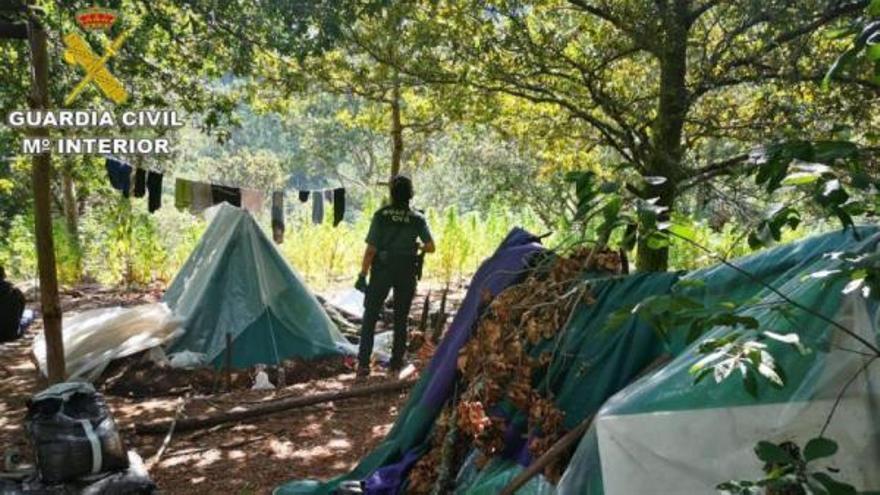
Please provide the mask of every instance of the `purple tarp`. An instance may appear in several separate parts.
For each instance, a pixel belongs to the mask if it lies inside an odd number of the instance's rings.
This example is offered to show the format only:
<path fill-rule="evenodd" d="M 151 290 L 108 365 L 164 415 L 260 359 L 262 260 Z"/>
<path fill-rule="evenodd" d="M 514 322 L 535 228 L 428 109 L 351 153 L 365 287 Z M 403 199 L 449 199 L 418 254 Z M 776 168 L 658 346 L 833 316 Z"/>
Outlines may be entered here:
<path fill-rule="evenodd" d="M 463 301 L 426 371 L 425 376 L 428 381 L 419 402 L 419 406 L 438 412 L 449 398 L 456 375 L 457 359 L 461 349 L 469 339 L 481 312 L 482 294 L 487 290 L 493 297 L 519 280 L 524 273 L 530 258 L 543 249 L 538 238 L 522 229 L 515 228 L 506 237 L 494 254 L 482 264 L 473 278 Z M 399 492 L 409 470 L 422 454 L 421 449 L 416 448 L 407 452 L 400 461 L 381 467 L 364 480 L 365 493 L 375 495 L 393 495 Z"/>

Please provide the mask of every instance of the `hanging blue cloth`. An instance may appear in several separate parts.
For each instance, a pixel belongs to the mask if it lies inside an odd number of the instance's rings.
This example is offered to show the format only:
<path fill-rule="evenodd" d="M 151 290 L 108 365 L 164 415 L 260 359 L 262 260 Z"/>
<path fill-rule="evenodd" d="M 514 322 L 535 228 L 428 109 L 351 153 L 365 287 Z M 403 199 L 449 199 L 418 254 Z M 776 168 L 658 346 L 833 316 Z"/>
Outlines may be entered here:
<path fill-rule="evenodd" d="M 125 163 L 112 158 L 106 158 L 105 166 L 108 173 L 108 176 L 112 187 L 122 192 L 123 196 L 128 199 L 131 185 L 131 177 L 132 167 Z"/>
<path fill-rule="evenodd" d="M 324 196 L 322 191 L 313 191 L 312 194 L 313 207 L 312 212 L 312 220 L 314 224 L 321 224 L 324 219 Z"/>

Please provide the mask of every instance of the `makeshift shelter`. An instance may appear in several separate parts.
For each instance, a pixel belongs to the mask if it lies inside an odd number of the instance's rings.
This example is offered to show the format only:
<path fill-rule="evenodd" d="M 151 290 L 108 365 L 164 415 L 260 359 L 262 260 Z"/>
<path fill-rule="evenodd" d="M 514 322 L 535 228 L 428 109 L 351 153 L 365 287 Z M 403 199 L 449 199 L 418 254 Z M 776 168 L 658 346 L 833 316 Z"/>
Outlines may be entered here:
<path fill-rule="evenodd" d="M 710 304 L 726 300 L 749 301 L 740 314 L 758 319 L 759 331 L 770 330 L 779 334 L 796 333 L 809 351 L 803 355 L 784 343 L 767 339 L 768 351 L 776 357 L 776 366 L 785 371 L 786 386 L 777 389 L 764 379 L 758 382 L 757 399 L 748 393 L 738 375 L 717 384 L 710 378 L 696 384 L 689 370 L 700 358 L 697 346 L 706 339 L 723 337 L 733 329 L 719 326 L 691 346 L 676 350 L 677 357 L 662 369 L 634 383 L 607 401 L 590 431 L 583 438 L 558 487 L 559 493 L 591 494 L 670 493 L 711 493 L 718 483 L 738 479 L 754 480 L 762 478 L 762 464 L 752 451 L 759 441 L 794 442 L 802 448 L 809 439 L 819 436 L 830 417 L 824 436 L 838 442 L 839 450 L 836 456 L 818 463 L 818 470 L 835 469 L 834 477 L 864 492 L 880 491 L 880 422 L 880 370 L 871 351 L 834 325 L 810 312 L 791 307 L 766 286 L 771 286 L 790 299 L 848 329 L 876 346 L 878 342 L 878 303 L 863 297 L 860 291 L 842 292 L 848 280 L 821 277 L 840 267 L 839 253 L 876 254 L 880 237 L 877 228 L 859 228 L 860 241 L 850 232 L 828 234 L 772 249 L 732 263 L 757 277 L 761 284 L 724 265 L 694 272 L 683 278 L 701 284 L 679 284 L 677 291 Z"/>
<path fill-rule="evenodd" d="M 308 359 L 342 353 L 350 347 L 299 275 L 291 268 L 248 212 L 222 203 L 199 243 L 166 292 L 164 299 L 176 317 L 182 320 L 185 331 L 172 345 L 169 352 L 190 351 L 204 354 L 207 361 L 219 366 L 224 364 L 227 335 L 232 339 L 232 366 L 247 367 L 260 363 L 276 364 L 290 358 Z"/>
<path fill-rule="evenodd" d="M 281 495 L 308 493 L 319 494 L 330 494 L 343 481 L 365 479 L 382 467 L 388 477 L 404 478 L 407 470 L 419 456 L 425 439 L 430 432 L 437 416 L 452 390 L 456 372 L 456 360 L 459 351 L 469 338 L 472 329 L 480 314 L 486 296 L 493 296 L 521 279 L 526 271 L 531 257 L 542 250 L 537 238 L 521 229 L 514 229 L 507 236 L 491 257 L 484 261 L 472 279 L 466 295 L 428 367 L 423 373 L 391 431 L 384 441 L 349 474 L 325 483 L 314 481 L 293 481 L 277 488 L 274 493 Z"/>
<path fill-rule="evenodd" d="M 809 274 L 834 268 L 839 261 L 825 255 L 830 252 L 874 253 L 880 236 L 877 229 L 860 229 L 860 240 L 850 232 L 828 234 L 772 249 L 733 262 L 755 278 L 723 265 L 689 273 L 665 273 L 589 279 L 594 303 L 581 305 L 552 342 L 540 342 L 530 353 L 537 356 L 552 345 L 556 352 L 545 373 L 534 378 L 565 414 L 564 422 L 567 429 L 598 413 L 556 487 L 538 475 L 516 493 L 549 494 L 713 493 L 716 484 L 731 479 L 758 479 L 762 469 L 751 450 L 759 440 L 795 440 L 800 443 L 820 434 L 816 423 L 828 413 L 835 394 L 870 357 L 851 351 L 853 341 L 833 330 L 830 324 L 804 313 L 783 314 L 772 309 L 780 301 L 764 284 L 778 288 L 783 294 L 853 329 L 871 342 L 877 342 L 877 305 L 859 297 L 841 295 L 842 281 L 831 283 Z M 649 296 L 684 292 L 707 303 L 725 301 L 750 302 L 743 311 L 759 320 L 760 330 L 772 329 L 778 333 L 796 332 L 813 351 L 805 356 L 782 344 L 769 344 L 786 373 L 787 385 L 781 391 L 761 383 L 757 400 L 745 392 L 740 380 L 733 378 L 716 385 L 710 378 L 695 386 L 688 369 L 701 357 L 695 352 L 700 341 L 732 331 L 727 327 L 716 328 L 692 345 L 661 340 L 643 320 L 630 316 L 617 331 L 607 331 L 608 318 L 618 310 L 631 308 Z M 433 423 L 450 397 L 458 352 L 470 337 L 477 310 L 466 301 L 461 311 L 388 437 L 348 475 L 326 483 L 291 482 L 276 489 L 277 494 L 328 493 L 343 480 L 364 480 L 366 494 L 406 493 L 408 472 L 428 448 Z M 827 434 L 842 445 L 834 464 L 842 470 L 839 478 L 863 489 L 880 489 L 873 466 L 880 465 L 877 421 L 877 371 L 872 369 L 850 387 Z M 502 453 L 478 469 L 473 452 L 456 473 L 456 493 L 496 494 L 532 461 L 525 443 L 536 432 L 526 431 L 517 413 L 512 411 Z M 520 273 L 529 257 L 541 249 L 523 232 L 511 236 L 480 269 L 468 294 L 468 299 L 491 278 L 508 272 Z M 669 364 L 631 383 L 664 353 L 676 356 Z M 492 296 L 520 279 L 510 276 L 492 288 Z"/>

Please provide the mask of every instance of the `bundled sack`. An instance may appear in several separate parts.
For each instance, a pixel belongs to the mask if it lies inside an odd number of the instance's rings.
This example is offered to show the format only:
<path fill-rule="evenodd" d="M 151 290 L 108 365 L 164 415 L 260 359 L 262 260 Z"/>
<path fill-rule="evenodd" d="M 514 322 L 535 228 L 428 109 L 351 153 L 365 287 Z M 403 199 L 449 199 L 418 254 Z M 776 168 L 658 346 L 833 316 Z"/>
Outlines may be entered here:
<path fill-rule="evenodd" d="M 48 484 L 41 480 L 38 475 L 34 474 L 20 481 L 6 480 L 0 477 L 0 495 L 155 495 L 159 493 L 157 486 L 149 477 L 142 459 L 133 451 L 128 451 L 129 470 L 102 474 L 95 477 L 90 476 L 84 479 L 61 484 Z"/>
<path fill-rule="evenodd" d="M 128 468 L 128 457 L 116 425 L 102 396 L 89 383 L 65 382 L 53 386 L 33 396 L 28 403 L 26 427 L 35 452 L 38 470 L 43 481 L 49 483 L 58 483 L 104 472 L 124 470 Z"/>

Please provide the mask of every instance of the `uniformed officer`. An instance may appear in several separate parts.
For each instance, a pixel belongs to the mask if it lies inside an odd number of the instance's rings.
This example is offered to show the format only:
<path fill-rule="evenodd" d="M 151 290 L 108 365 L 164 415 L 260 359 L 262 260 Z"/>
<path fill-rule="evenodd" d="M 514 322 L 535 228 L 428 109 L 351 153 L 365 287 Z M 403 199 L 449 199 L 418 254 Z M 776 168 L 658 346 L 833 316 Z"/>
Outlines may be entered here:
<path fill-rule="evenodd" d="M 380 209 L 374 214 L 366 240 L 367 245 L 356 287 L 365 292 L 365 307 L 360 338 L 357 376 L 364 377 L 369 375 L 376 323 L 389 292 L 393 287 L 394 297 L 394 323 L 393 346 L 390 368 L 392 372 L 399 371 L 402 366 L 406 348 L 408 316 L 416 288 L 420 254 L 435 252 L 435 246 L 426 220 L 423 214 L 410 208 L 409 202 L 413 196 L 413 185 L 408 177 L 397 175 L 391 181 L 391 204 Z"/>

